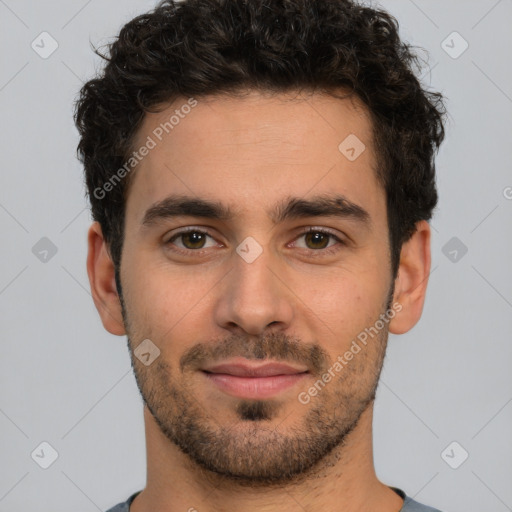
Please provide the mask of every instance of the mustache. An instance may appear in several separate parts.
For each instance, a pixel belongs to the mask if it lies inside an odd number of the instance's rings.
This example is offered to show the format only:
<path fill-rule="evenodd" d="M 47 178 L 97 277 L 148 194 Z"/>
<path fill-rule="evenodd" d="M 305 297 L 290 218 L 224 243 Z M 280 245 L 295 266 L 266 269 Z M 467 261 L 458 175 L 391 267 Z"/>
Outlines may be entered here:
<path fill-rule="evenodd" d="M 234 335 L 207 343 L 198 343 L 186 351 L 180 359 L 179 365 L 182 372 L 198 370 L 206 364 L 209 364 L 232 357 L 242 357 L 252 360 L 261 360 L 270 359 L 289 363 L 294 362 L 308 367 L 309 371 L 314 374 L 324 373 L 329 366 L 329 355 L 319 344 L 307 344 L 296 338 L 279 333 L 270 333 L 260 337 Z"/>

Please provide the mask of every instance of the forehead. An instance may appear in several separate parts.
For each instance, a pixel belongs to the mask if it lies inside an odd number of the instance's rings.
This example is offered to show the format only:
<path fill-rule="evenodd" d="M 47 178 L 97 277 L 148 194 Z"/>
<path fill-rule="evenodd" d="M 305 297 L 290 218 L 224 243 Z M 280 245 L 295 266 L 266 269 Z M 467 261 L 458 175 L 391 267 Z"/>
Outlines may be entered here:
<path fill-rule="evenodd" d="M 287 94 L 271 95 L 253 91 L 242 97 L 213 96 L 195 99 L 180 97 L 157 113 L 147 113 L 133 143 L 133 150 L 145 153 L 134 169 L 126 206 L 127 217 L 141 225 L 146 209 L 170 195 L 186 195 L 221 202 L 241 214 L 254 210 L 267 211 L 284 196 L 301 197 L 324 195 L 331 192 L 344 196 L 356 204 L 366 204 L 365 209 L 376 212 L 383 207 L 384 193 L 376 179 L 371 120 L 365 106 L 355 98 L 341 100 L 324 94 Z"/>

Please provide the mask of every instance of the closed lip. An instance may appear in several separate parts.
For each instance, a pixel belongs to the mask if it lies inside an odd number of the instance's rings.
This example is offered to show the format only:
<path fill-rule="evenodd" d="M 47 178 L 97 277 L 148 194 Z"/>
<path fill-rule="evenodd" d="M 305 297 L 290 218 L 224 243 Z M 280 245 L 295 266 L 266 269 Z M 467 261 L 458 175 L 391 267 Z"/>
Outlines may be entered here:
<path fill-rule="evenodd" d="M 283 363 L 278 362 L 252 363 L 245 359 L 246 362 L 226 362 L 201 369 L 208 373 L 225 374 L 234 376 L 247 377 L 267 377 L 281 375 L 289 375 L 307 373 L 307 368 L 301 367 L 296 367 Z"/>

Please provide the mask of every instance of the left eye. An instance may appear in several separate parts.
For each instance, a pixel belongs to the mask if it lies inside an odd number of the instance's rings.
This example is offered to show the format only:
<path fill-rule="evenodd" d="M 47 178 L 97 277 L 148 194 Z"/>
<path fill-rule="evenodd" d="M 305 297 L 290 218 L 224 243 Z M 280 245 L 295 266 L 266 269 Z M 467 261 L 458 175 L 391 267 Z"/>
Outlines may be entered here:
<path fill-rule="evenodd" d="M 339 242 L 342 242 L 338 237 L 329 231 L 321 229 L 313 228 L 306 231 L 300 234 L 298 238 L 304 237 L 306 244 L 312 244 L 317 246 L 315 247 L 306 247 L 306 249 L 317 250 L 325 249 L 329 247 L 329 239 Z"/>
<path fill-rule="evenodd" d="M 207 238 L 215 239 L 206 232 L 198 229 L 191 229 L 189 230 L 181 231 L 173 235 L 166 243 L 166 245 L 174 245 L 183 252 L 190 251 L 197 251 L 203 249 L 208 248 L 205 244 Z M 307 247 L 300 247 L 308 250 L 315 251 L 326 249 L 334 244 L 329 245 L 329 241 L 337 242 L 343 245 L 344 243 L 341 239 L 329 231 L 323 229 L 313 228 L 309 228 L 297 236 L 296 240 L 304 238 Z M 181 240 L 181 246 L 175 243 L 176 240 Z M 209 246 L 210 247 L 215 246 L 215 243 Z"/>

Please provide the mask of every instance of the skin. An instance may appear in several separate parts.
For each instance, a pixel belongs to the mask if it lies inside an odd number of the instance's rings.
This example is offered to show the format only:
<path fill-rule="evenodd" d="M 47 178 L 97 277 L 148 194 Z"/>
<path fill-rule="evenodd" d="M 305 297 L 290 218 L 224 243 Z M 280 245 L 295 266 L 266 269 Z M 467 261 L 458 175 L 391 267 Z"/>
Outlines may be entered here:
<path fill-rule="evenodd" d="M 104 326 L 111 334 L 128 337 L 135 376 L 143 397 L 147 450 L 147 486 L 131 505 L 131 512 L 216 511 L 308 511 L 332 510 L 398 512 L 404 501 L 374 474 L 372 439 L 373 402 L 389 333 L 400 334 L 409 331 L 421 317 L 430 268 L 430 227 L 422 220 L 410 240 L 403 245 L 396 279 L 391 274 L 385 192 L 376 179 L 370 120 L 364 106 L 356 99 L 336 99 L 319 93 L 266 95 L 253 91 L 244 98 L 219 96 L 204 98 L 137 166 L 127 197 L 125 231 L 121 269 L 122 297 L 116 288 L 113 265 L 99 224 L 94 221 L 89 230 L 87 268 L 94 300 Z M 197 366 L 240 355 L 252 360 L 261 357 L 303 365 L 311 371 L 303 381 L 264 401 L 245 401 L 216 389 Z M 365 226 L 351 218 L 317 217 L 288 220 L 274 226 L 266 211 L 289 196 L 304 197 L 339 192 L 369 212 L 371 222 Z M 190 217 L 169 218 L 146 229 L 140 226 L 146 209 L 173 192 L 222 202 L 236 210 L 238 215 L 227 221 Z M 393 302 L 402 307 L 379 332 L 307 405 L 300 402 L 297 394 L 309 388 L 365 328 L 372 326 Z M 147 114 L 133 145 L 138 147 L 188 99 L 179 98 L 159 113 Z M 355 134 L 367 147 L 355 161 L 349 161 L 337 148 L 349 134 Z M 132 352 L 146 338 L 159 348 L 161 354 L 147 367 Z M 250 264 L 240 257 L 235 249 L 250 235 L 264 251 Z M 348 244 L 344 245 L 329 237 L 325 244 L 300 234 L 302 227 L 328 228 Z M 208 232 L 203 245 L 181 236 L 168 243 L 173 234 L 189 225 Z M 200 346 L 204 357 L 180 369 L 180 359 Z M 172 246 L 187 252 L 180 255 L 172 250 Z M 188 454 L 179 443 L 192 447 Z"/>

